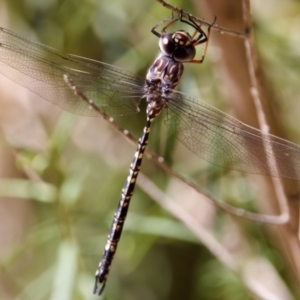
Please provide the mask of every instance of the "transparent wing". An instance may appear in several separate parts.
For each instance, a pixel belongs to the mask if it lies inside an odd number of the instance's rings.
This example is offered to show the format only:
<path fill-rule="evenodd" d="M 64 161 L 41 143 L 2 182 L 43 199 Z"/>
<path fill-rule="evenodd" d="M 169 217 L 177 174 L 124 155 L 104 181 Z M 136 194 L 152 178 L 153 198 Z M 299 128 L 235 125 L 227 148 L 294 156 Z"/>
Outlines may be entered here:
<path fill-rule="evenodd" d="M 176 91 L 168 98 L 168 116 L 165 124 L 176 137 L 189 149 L 198 156 L 209 162 L 221 167 L 237 170 L 242 172 L 288 178 L 300 180 L 300 146 L 272 135 L 266 134 L 241 122 L 234 118 L 203 102 Z"/>
<path fill-rule="evenodd" d="M 97 112 L 90 109 L 88 105 L 74 94 L 64 80 L 64 75 L 89 99 L 93 100 L 94 104 L 101 110 L 109 115 L 120 115 L 138 112 L 138 106 L 143 93 L 144 80 L 140 77 L 124 70 L 111 65 L 68 54 L 62 54 L 56 50 L 42 44 L 30 41 L 6 29 L 0 28 L 0 72 L 17 83 L 29 89 L 43 98 L 59 106 L 64 109 L 77 114 L 91 116 L 97 116 Z"/>

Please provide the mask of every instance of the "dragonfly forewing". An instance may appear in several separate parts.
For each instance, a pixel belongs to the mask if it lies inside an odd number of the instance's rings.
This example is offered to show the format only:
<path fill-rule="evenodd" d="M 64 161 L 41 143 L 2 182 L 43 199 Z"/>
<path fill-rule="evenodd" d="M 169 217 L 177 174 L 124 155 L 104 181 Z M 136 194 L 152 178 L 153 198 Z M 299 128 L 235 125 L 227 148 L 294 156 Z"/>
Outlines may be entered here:
<path fill-rule="evenodd" d="M 138 108 L 143 92 L 143 88 L 144 82 L 143 78 L 124 70 L 111 65 L 83 58 L 73 55 L 63 54 L 56 50 L 42 44 L 30 41 L 6 29 L 0 28 L 0 72 L 14 81 L 42 97 L 66 110 L 76 114 L 90 116 L 97 116 L 97 112 L 90 109 L 88 105 L 75 95 L 64 80 L 65 74 L 70 79 L 77 88 L 101 110 L 109 115 L 120 115 L 138 112 Z"/>
<path fill-rule="evenodd" d="M 265 134 L 261 131 L 245 124 L 206 103 L 188 96 L 175 90 L 168 100 L 168 110 L 167 119 L 165 123 L 171 132 L 188 148 L 199 157 L 217 166 L 242 172 L 300 180 L 300 146 L 291 142 L 269 134 Z"/>

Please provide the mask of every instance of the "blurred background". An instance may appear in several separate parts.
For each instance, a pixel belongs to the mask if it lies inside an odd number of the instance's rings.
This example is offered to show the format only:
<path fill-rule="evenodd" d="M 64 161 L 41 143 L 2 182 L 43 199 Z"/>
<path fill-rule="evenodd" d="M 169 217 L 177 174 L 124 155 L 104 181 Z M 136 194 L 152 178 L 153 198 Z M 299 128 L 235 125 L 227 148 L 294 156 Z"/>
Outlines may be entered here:
<path fill-rule="evenodd" d="M 64 111 L 1 75 L 0 77 L 0 299 L 23 299 L 98 299 L 92 293 L 95 271 L 101 257 L 110 225 L 135 148 L 101 119 L 76 116 Z M 256 299 L 258 294 L 269 300 L 273 292 L 280 299 L 295 299 L 299 296 L 299 247 L 297 238 L 298 222 L 298 182 L 284 180 L 292 221 L 284 228 L 254 223 L 235 217 L 216 209 L 214 205 L 145 159 L 141 171 L 168 197 L 198 220 L 206 234 L 217 240 L 237 265 L 237 270 L 219 261 L 220 257 L 212 255 L 205 243 L 153 200 L 151 193 L 145 193 L 141 185 L 136 187 L 121 241 L 111 269 L 103 299 Z M 170 16 L 170 11 L 153 0 L 138 1 L 112 0 L 44 0 L 0 0 L 0 26 L 59 50 L 112 64 L 143 76 L 158 52 L 157 37 L 150 33 L 151 28 L 162 19 Z M 299 95 L 300 49 L 300 1 L 252 0 L 251 5 L 260 66 L 263 71 L 263 97 L 272 132 L 300 144 L 300 132 L 298 124 L 300 109 Z M 250 93 L 249 79 L 243 39 L 213 30 L 205 61 L 202 65 L 187 65 L 180 86 L 180 90 L 212 105 L 252 126 L 257 127 L 257 119 Z M 193 180 L 219 200 L 250 211 L 271 214 L 280 214 L 269 178 L 220 169 L 198 158 L 166 132 L 163 115 L 156 120 L 151 133 L 149 147 L 182 175 Z M 243 31 L 241 0 L 216 1 L 177 1 L 170 3 L 208 21 L 217 17 L 217 24 L 238 31 Z M 138 114 L 116 120 L 138 138 L 145 122 L 144 110 Z M 260 293 L 255 281 L 259 280 L 266 291 Z"/>

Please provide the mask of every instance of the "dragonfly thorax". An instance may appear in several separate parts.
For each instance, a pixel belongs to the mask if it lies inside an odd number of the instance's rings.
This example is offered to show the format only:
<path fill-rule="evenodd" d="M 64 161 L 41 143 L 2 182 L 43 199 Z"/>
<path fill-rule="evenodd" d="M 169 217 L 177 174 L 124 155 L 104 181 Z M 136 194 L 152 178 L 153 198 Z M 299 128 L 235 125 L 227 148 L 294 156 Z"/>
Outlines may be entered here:
<path fill-rule="evenodd" d="M 145 92 L 145 96 L 148 104 L 147 111 L 148 115 L 151 110 L 154 116 L 158 115 L 162 109 L 166 104 L 168 96 L 177 85 L 183 73 L 184 67 L 182 63 L 178 62 L 167 56 L 162 53 L 155 59 L 152 65 L 149 69 L 147 74 L 144 88 Z"/>

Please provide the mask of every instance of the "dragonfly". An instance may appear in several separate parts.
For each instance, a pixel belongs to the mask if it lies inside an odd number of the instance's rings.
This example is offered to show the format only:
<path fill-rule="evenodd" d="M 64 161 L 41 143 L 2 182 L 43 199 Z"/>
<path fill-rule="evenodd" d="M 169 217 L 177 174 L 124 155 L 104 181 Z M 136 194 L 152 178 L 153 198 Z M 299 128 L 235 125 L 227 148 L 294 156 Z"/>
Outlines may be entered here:
<path fill-rule="evenodd" d="M 249 126 L 206 103 L 180 92 L 176 88 L 184 72 L 184 64 L 189 63 L 201 64 L 204 60 L 209 42 L 211 28 L 214 22 L 204 31 L 201 24 L 195 22 L 191 15 L 187 18 L 178 15 L 163 20 L 154 26 L 151 31 L 158 39 L 160 52 L 148 70 L 147 75 L 143 77 L 109 64 L 70 54 L 65 54 L 45 45 L 31 41 L 4 28 L 0 28 L 0 73 L 49 101 L 72 113 L 87 116 L 107 116 L 126 115 L 139 112 L 140 101 L 146 101 L 146 122 L 138 142 L 110 229 L 102 258 L 96 271 L 94 288 L 93 292 L 101 295 L 105 288 L 111 266 L 121 235 L 149 137 L 152 123 L 162 111 L 166 112 L 165 124 L 171 133 L 190 150 L 199 157 L 217 166 L 247 173 L 300 180 L 300 146 L 288 141 Z M 193 35 L 184 30 L 169 31 L 170 26 L 176 22 L 185 23 L 193 29 Z M 200 59 L 195 59 L 199 44 L 204 47 Z M 157 31 L 157 27 L 165 23 L 161 31 Z"/>

